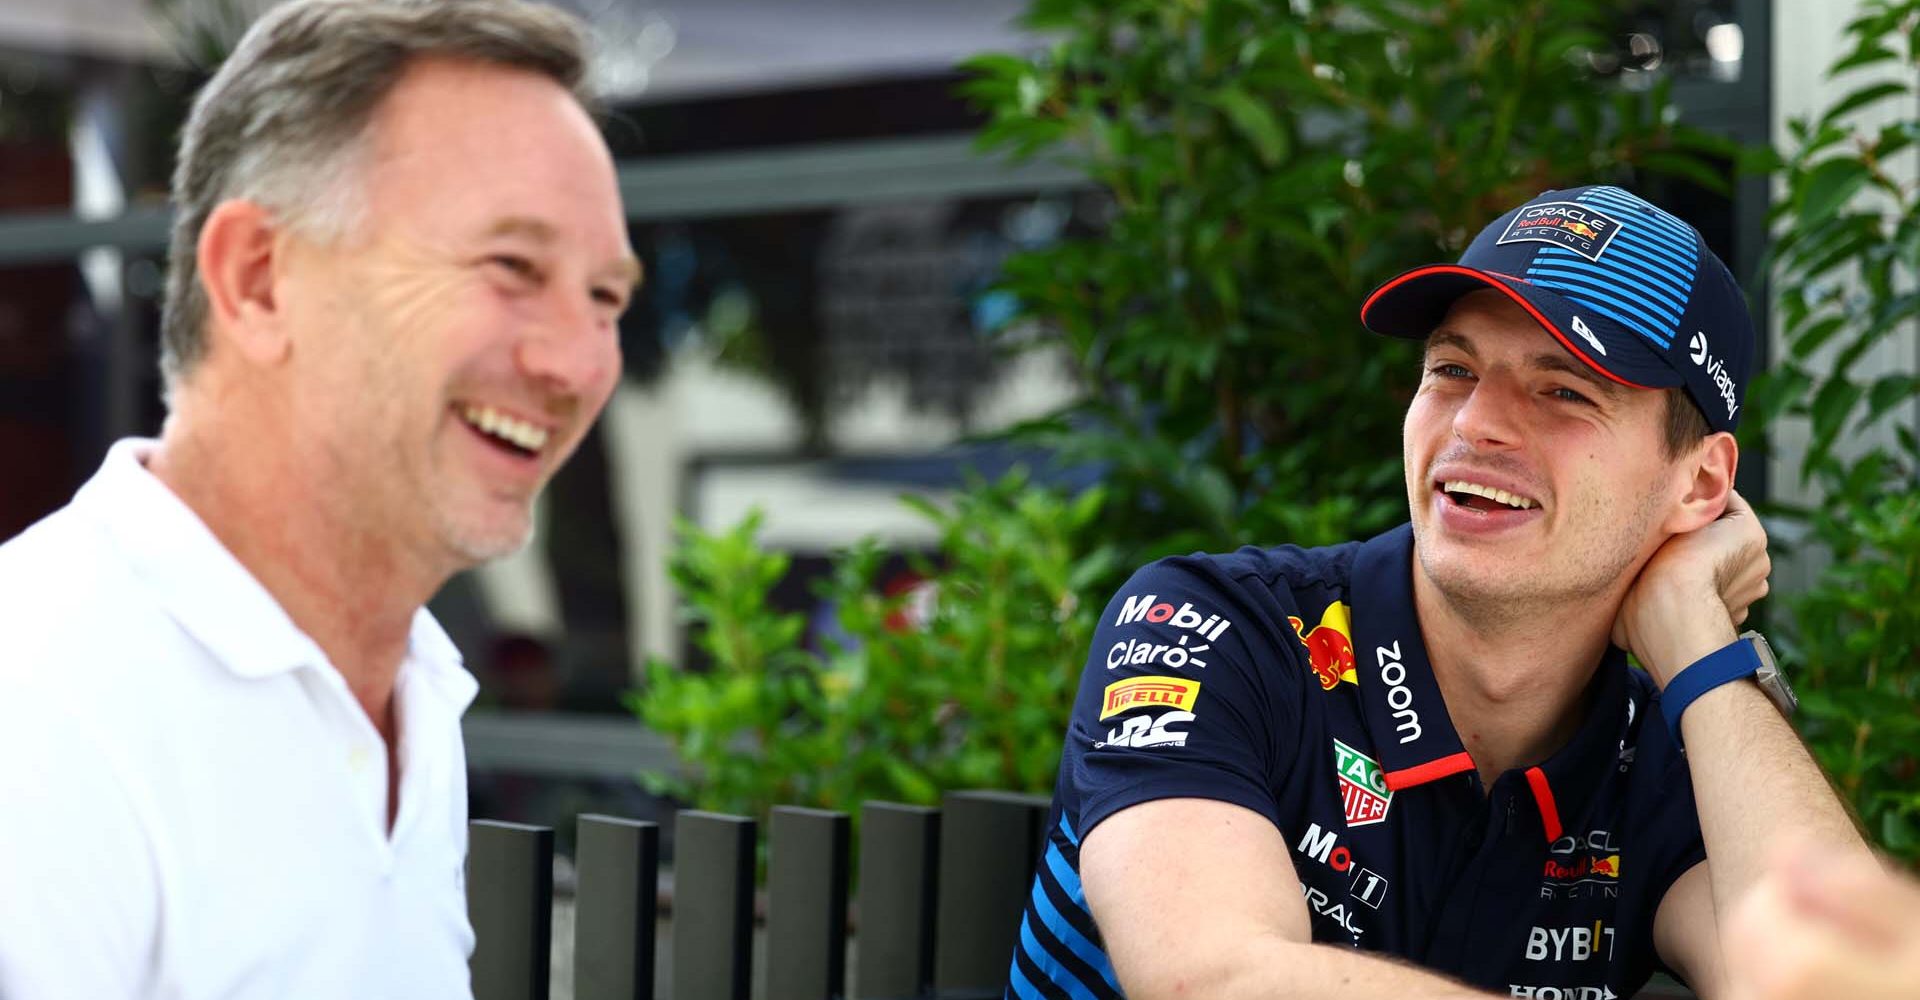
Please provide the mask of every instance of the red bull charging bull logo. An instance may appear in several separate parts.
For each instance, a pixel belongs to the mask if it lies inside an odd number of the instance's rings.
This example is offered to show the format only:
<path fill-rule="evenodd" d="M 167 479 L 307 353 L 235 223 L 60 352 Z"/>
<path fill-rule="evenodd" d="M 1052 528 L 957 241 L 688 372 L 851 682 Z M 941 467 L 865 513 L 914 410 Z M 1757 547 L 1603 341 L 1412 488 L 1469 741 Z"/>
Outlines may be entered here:
<path fill-rule="evenodd" d="M 1351 639 L 1350 606 L 1338 600 L 1327 607 L 1318 623 L 1309 631 L 1303 631 L 1304 621 L 1289 615 L 1288 620 L 1308 652 L 1310 665 L 1323 690 L 1331 691 L 1341 683 L 1357 684 L 1356 661 Z"/>
<path fill-rule="evenodd" d="M 1621 855 L 1615 854 L 1583 856 L 1568 861 L 1548 860 L 1544 863 L 1543 878 L 1557 882 L 1581 882 L 1594 879 L 1617 880 L 1620 875 Z"/>

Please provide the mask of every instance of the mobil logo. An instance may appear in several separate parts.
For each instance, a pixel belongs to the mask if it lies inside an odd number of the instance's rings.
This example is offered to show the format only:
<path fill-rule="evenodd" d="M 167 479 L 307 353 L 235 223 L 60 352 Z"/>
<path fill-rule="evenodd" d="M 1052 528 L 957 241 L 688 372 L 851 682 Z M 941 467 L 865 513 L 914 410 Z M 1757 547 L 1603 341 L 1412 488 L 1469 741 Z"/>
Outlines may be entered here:
<path fill-rule="evenodd" d="M 1214 643 L 1231 627 L 1231 621 L 1217 614 L 1203 614 L 1190 603 L 1183 602 L 1176 607 L 1173 603 L 1160 601 L 1157 594 L 1127 595 L 1113 624 L 1118 626 L 1142 622 L 1167 625 L 1172 628 L 1192 632 Z"/>

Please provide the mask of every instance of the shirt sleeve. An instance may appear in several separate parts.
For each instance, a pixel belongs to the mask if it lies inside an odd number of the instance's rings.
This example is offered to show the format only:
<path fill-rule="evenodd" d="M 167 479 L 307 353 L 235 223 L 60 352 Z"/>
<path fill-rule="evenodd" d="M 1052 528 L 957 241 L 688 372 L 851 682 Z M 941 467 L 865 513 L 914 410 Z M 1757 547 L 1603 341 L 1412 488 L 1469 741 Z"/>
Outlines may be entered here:
<path fill-rule="evenodd" d="M 151 986 L 158 913 L 158 879 L 133 805 L 108 761 L 82 734 L 69 714 L 0 684 L 0 1000 L 46 1000 L 81 997 L 111 999 L 146 996 Z"/>
<path fill-rule="evenodd" d="M 1670 740 L 1655 703 L 1648 713 L 1652 718 L 1640 742 L 1640 752 L 1659 768 L 1660 776 L 1639 835 L 1650 844 L 1644 863 L 1649 874 L 1638 946 L 1649 959 L 1651 968 L 1679 977 L 1677 971 L 1669 967 L 1659 955 L 1652 936 L 1655 914 L 1676 880 L 1708 857 L 1699 824 L 1688 760 Z"/>
<path fill-rule="evenodd" d="M 1075 803 L 1080 836 L 1125 807 L 1163 798 L 1196 797 L 1236 803 L 1279 823 L 1280 809 L 1275 797 L 1276 777 L 1291 767 L 1292 741 L 1281 736 L 1298 728 L 1300 672 L 1289 651 L 1277 649 L 1263 623 L 1269 617 L 1240 585 L 1200 556 L 1159 561 L 1137 572 L 1105 608 L 1082 674 L 1063 753 L 1062 791 Z"/>

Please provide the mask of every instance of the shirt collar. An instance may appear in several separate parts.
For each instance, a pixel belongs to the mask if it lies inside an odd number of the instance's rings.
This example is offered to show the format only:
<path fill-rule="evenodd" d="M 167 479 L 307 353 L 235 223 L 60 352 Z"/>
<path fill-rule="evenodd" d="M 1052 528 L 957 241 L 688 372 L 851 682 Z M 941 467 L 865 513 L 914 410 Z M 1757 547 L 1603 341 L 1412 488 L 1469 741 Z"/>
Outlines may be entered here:
<path fill-rule="evenodd" d="M 1352 564 L 1353 613 L 1352 620 L 1357 679 L 1365 725 L 1384 768 L 1387 787 L 1396 791 L 1473 769 L 1475 765 L 1453 727 L 1433 674 L 1422 638 L 1412 592 L 1412 526 L 1402 525 L 1363 543 Z"/>
<path fill-rule="evenodd" d="M 112 445 L 99 471 L 75 494 L 75 511 L 96 521 L 165 611 L 222 666 L 240 678 L 262 678 L 306 667 L 334 670 L 322 651 L 290 618 L 274 598 L 183 501 L 145 467 L 159 442 L 129 437 Z M 474 698 L 478 684 L 462 666 L 459 651 L 424 607 L 416 612 L 410 627 L 407 664 L 419 664 L 443 696 L 463 709 Z"/>

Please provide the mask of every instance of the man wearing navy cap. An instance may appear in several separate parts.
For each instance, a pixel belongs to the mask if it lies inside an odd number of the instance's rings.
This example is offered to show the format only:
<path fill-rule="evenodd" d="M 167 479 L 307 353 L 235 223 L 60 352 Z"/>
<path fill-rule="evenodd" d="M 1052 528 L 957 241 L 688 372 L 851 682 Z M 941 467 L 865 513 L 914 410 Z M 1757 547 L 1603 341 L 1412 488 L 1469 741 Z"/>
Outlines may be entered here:
<path fill-rule="evenodd" d="M 1403 445 L 1411 523 L 1370 540 L 1308 551 L 1288 546 L 1161 560 L 1138 571 L 1104 611 L 1068 730 L 1047 841 L 1009 973 L 1010 998 L 1510 996 L 1554 1000 L 1631 997 L 1657 967 L 1672 971 L 1706 998 L 1726 995 L 1717 928 L 1759 878 L 1776 842 L 1814 842 L 1836 860 L 1869 854 L 1855 826 L 1785 718 L 1793 700 L 1757 633 L 1737 634 L 1749 605 L 1767 592 L 1766 534 L 1733 487 L 1739 451 L 1734 439 L 1755 343 L 1742 292 L 1693 227 L 1618 187 L 1548 191 L 1488 225 L 1457 263 L 1419 267 L 1384 284 L 1362 306 L 1362 322 L 1376 333 L 1425 340 L 1423 377 L 1405 418 Z"/>

